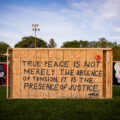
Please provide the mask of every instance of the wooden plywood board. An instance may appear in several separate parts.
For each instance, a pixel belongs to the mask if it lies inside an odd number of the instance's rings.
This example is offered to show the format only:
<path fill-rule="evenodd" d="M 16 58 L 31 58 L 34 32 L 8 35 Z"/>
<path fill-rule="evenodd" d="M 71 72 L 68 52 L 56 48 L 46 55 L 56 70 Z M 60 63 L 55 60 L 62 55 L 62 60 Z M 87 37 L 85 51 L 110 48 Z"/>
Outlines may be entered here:
<path fill-rule="evenodd" d="M 112 66 L 112 52 L 109 50 L 104 51 L 104 49 L 49 49 L 13 49 L 12 52 L 12 69 L 11 73 L 12 79 L 12 92 L 11 98 L 78 98 L 111 98 L 112 96 L 112 76 L 107 76 L 107 70 L 110 75 Z M 108 65 L 106 61 L 107 61 L 106 56 L 110 57 L 109 58 L 109 63 Z"/>

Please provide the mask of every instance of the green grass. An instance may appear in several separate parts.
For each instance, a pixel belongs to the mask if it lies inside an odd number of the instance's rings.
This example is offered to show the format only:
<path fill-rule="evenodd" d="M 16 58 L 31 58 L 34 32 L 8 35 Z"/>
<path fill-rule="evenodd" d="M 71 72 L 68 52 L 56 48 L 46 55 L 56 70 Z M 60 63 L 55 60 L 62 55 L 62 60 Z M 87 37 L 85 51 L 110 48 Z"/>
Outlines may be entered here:
<path fill-rule="evenodd" d="M 120 120 L 120 87 L 118 86 L 114 86 L 113 89 L 113 99 L 108 100 L 84 99 L 65 99 L 61 100 L 57 99 L 48 99 L 50 100 L 45 99 L 41 100 L 39 99 L 35 100 L 29 99 L 30 100 L 25 99 L 7 100 L 6 97 L 6 88 L 4 87 L 0 87 L 0 120 Z"/>

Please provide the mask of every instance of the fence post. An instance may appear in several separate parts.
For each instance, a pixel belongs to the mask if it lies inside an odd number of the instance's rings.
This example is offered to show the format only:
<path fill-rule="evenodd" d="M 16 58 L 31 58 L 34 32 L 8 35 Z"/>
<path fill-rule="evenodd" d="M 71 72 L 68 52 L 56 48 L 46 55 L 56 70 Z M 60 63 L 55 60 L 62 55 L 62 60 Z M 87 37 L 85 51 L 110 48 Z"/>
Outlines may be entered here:
<path fill-rule="evenodd" d="M 7 57 L 7 100 L 9 98 L 8 93 L 8 80 L 9 74 L 8 76 L 9 72 L 8 73 L 9 69 L 9 49 L 8 47 L 6 55 Z"/>

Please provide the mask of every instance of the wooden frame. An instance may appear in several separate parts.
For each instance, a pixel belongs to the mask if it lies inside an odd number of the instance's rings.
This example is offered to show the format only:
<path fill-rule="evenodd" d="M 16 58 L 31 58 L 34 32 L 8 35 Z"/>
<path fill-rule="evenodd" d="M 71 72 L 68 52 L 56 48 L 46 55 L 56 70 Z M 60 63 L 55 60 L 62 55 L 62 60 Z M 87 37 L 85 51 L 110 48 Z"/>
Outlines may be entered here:
<path fill-rule="evenodd" d="M 21 77 L 16 77 L 13 81 L 13 74 L 15 78 L 15 76 L 13 70 L 14 69 L 15 71 L 15 67 L 13 68 L 13 65 L 14 67 L 16 62 L 16 67 L 19 66 L 18 69 L 20 69 L 20 72 L 18 72 L 18 70 L 16 75 L 21 76 L 20 74 L 22 74 L 21 72 L 23 66 L 22 66 L 20 61 L 25 58 L 26 59 L 31 59 L 31 60 L 35 58 L 37 60 L 39 57 L 39 60 L 43 59 L 44 61 L 44 58 L 49 60 L 54 59 L 54 56 L 56 56 L 56 51 L 63 51 L 64 54 L 65 54 L 64 50 L 65 51 L 68 51 L 66 52 L 66 56 L 67 57 L 63 56 L 62 60 L 63 59 L 71 59 L 73 61 L 74 58 L 75 56 L 73 53 L 73 52 L 77 55 L 78 55 L 78 58 L 76 57 L 77 60 L 79 60 L 79 55 L 77 54 L 81 51 L 81 53 L 83 56 L 87 56 L 83 54 L 86 53 L 91 53 L 86 55 L 88 56 L 84 59 L 93 60 L 95 59 L 91 58 L 92 54 L 92 50 L 94 54 L 98 54 L 100 51 L 100 53 L 103 57 L 102 63 L 103 62 L 101 67 L 103 71 L 103 83 L 100 84 L 104 86 L 101 86 L 102 92 L 100 97 L 91 97 L 93 98 L 97 98 L 101 99 L 107 98 L 111 99 L 112 97 L 112 62 L 112 49 L 110 48 L 12 48 L 14 49 L 10 49 L 6 52 L 9 53 L 9 51 L 11 51 L 10 55 L 11 59 L 10 64 L 11 62 L 11 74 L 10 74 L 12 79 L 11 83 L 10 98 L 14 99 L 17 98 L 28 98 L 26 99 L 33 98 L 31 99 L 51 98 L 91 98 L 86 95 L 88 94 L 82 96 L 78 95 L 79 93 L 72 92 L 74 93 L 72 93 L 75 97 L 55 97 L 56 93 L 54 93 L 54 94 L 51 92 L 48 91 L 48 97 L 40 97 L 34 96 L 34 92 L 32 91 L 28 92 L 28 94 L 33 94 L 32 98 L 31 96 L 26 97 L 17 95 L 18 94 L 22 94 L 18 92 L 21 90 L 21 86 L 20 87 L 18 91 L 17 89 L 17 87 L 13 87 L 13 86 L 17 86 L 18 82 L 14 82 L 17 80 L 21 79 Z M 48 53 L 43 52 L 45 54 L 43 58 L 39 55 L 38 58 L 37 57 L 37 52 L 41 52 L 42 51 L 47 51 Z M 7 84 L 7 99 L 8 97 L 8 86 Z M 69 58 L 72 56 L 69 54 L 72 53 L 74 57 L 72 58 Z M 68 94 L 70 96 L 71 92 L 70 94 L 69 92 L 64 95 Z M 48 54 L 48 58 L 46 57 L 44 57 Z M 24 52 L 26 51 L 29 51 L 29 53 Z M 51 93 L 53 94 L 50 98 L 50 96 Z M 99 78 L 95 78 L 97 82 L 97 80 Z M 83 52 L 82 54 L 82 51 L 86 51 L 87 52 Z M 20 57 L 21 55 L 25 55 L 24 56 Z M 22 85 L 21 81 L 19 84 Z M 25 56 L 28 54 L 29 56 Z M 15 90 L 17 90 L 16 92 L 15 94 Z M 59 92 L 57 93 L 58 95 L 59 93 Z M 52 51 L 53 53 L 50 52 Z M 67 52 L 69 52 L 70 50 L 70 53 Z M 8 61 L 8 56 L 7 59 Z M 13 62 L 16 61 L 15 63 Z M 29 55 L 30 53 L 31 55 Z M 17 64 L 18 62 L 19 64 Z M 63 94 L 62 92 L 61 94 Z M 70 55 L 67 55 L 68 54 Z M 55 58 L 56 60 L 56 57 Z M 17 70 L 17 67 L 16 69 Z M 89 68 L 88 69 L 89 71 Z M 44 92 L 43 93 L 44 95 Z"/>

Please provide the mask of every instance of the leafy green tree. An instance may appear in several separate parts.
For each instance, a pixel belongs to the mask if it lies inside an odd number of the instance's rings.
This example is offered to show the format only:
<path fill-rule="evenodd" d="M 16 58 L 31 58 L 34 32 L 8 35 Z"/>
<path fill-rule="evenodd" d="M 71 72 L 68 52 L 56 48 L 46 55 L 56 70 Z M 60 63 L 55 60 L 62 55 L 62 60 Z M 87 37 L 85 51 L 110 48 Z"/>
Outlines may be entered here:
<path fill-rule="evenodd" d="M 65 48 L 112 48 L 113 50 L 113 60 L 116 61 L 120 61 L 120 45 L 118 44 L 116 43 L 118 42 L 110 42 L 108 41 L 104 38 L 100 38 L 99 41 L 89 41 L 85 40 L 84 42 L 84 40 L 76 41 L 77 40 L 72 41 L 68 41 L 63 43 L 62 47 Z"/>
<path fill-rule="evenodd" d="M 60 47 L 64 48 L 79 48 L 80 46 L 80 45 L 79 41 L 73 40 L 75 41 L 68 41 L 63 43 L 63 46 Z"/>
<path fill-rule="evenodd" d="M 23 37 L 22 40 L 15 45 L 15 48 L 34 48 L 35 44 L 35 37 L 30 36 L 28 37 Z M 48 47 L 46 42 L 43 40 L 39 38 L 36 38 L 36 47 L 39 48 L 47 48 Z"/>
<path fill-rule="evenodd" d="M 88 48 L 89 47 L 89 43 L 86 39 L 85 41 L 81 40 L 80 39 L 79 44 L 80 48 Z"/>
<path fill-rule="evenodd" d="M 67 47 L 67 48 L 71 47 L 82 48 L 112 48 L 118 45 L 117 44 L 116 42 L 113 43 L 108 41 L 104 38 L 100 38 L 99 41 L 92 41 L 82 40 L 78 41 L 74 40 L 75 41 L 70 41 L 64 42 L 62 47 Z"/>
<path fill-rule="evenodd" d="M 89 47 L 92 48 L 98 48 L 99 46 L 99 42 L 97 41 L 90 41 L 89 43 Z"/>
<path fill-rule="evenodd" d="M 7 52 L 7 48 L 11 47 L 6 43 L 1 41 L 0 44 L 0 60 L 1 62 L 5 62 L 6 60 L 6 56 L 3 55 Z"/>
<path fill-rule="evenodd" d="M 106 48 L 107 46 L 107 40 L 104 38 L 100 38 L 99 41 L 99 47 L 102 48 Z"/>
<path fill-rule="evenodd" d="M 51 48 L 55 48 L 57 45 L 54 40 L 53 38 L 49 40 L 49 42 L 48 47 Z"/>
<path fill-rule="evenodd" d="M 120 61 L 120 45 L 119 45 L 113 48 L 113 60 L 116 61 Z"/>

